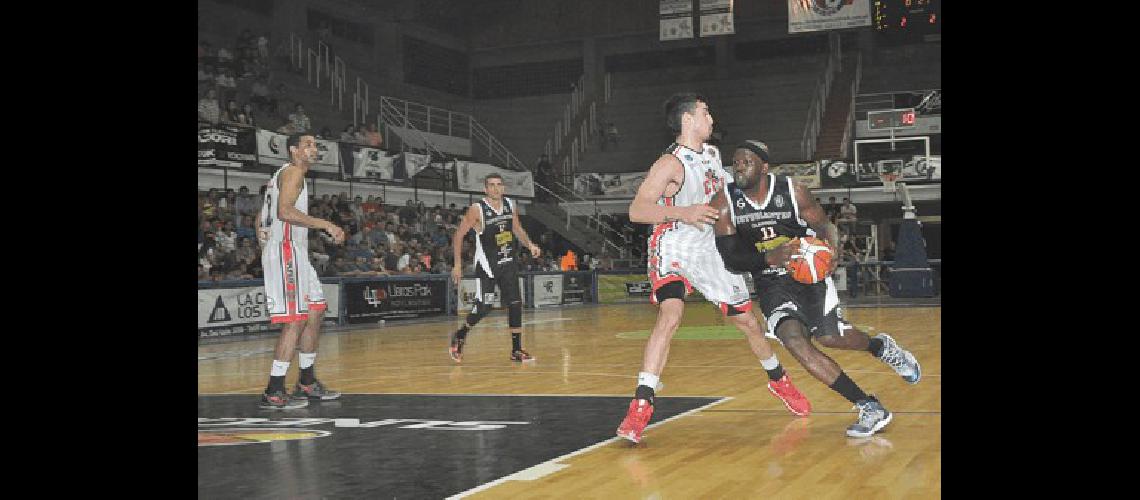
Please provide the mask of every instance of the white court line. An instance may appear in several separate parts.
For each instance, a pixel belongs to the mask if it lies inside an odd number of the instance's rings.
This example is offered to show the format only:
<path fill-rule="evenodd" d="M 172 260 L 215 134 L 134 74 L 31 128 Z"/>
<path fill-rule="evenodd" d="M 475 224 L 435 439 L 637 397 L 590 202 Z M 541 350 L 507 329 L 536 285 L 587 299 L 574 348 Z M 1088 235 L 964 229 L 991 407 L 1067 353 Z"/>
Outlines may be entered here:
<path fill-rule="evenodd" d="M 493 487 L 510 480 L 531 481 L 545 476 L 551 473 L 566 469 L 569 465 L 556 463 L 609 444 L 617 440 L 624 440 L 624 438 L 615 436 L 601 442 L 549 460 L 539 464 L 467 490 L 448 497 L 447 500 L 462 498 Z M 673 420 L 734 399 L 730 397 L 723 397 L 721 399 L 691 410 L 682 413 L 648 426 L 646 430 L 653 428 Z"/>

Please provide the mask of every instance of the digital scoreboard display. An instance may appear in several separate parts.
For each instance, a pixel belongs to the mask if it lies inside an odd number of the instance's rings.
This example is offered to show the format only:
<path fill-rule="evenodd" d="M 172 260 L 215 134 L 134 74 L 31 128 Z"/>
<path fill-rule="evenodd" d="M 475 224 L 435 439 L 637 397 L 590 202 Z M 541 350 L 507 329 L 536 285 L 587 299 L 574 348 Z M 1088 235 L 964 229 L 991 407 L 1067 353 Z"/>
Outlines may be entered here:
<path fill-rule="evenodd" d="M 868 121 L 868 128 L 871 130 L 914 127 L 916 116 L 914 107 L 899 109 L 875 111 L 870 111 L 867 113 Z"/>

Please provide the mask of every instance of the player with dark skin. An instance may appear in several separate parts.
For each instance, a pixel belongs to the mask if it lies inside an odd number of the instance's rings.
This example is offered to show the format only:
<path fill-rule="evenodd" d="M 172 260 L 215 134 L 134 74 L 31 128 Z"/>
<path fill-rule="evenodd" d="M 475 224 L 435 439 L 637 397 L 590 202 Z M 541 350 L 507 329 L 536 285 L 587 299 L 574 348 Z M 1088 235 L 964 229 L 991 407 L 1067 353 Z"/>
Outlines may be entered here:
<path fill-rule="evenodd" d="M 774 334 L 811 375 L 857 405 L 868 400 L 868 396 L 851 381 L 835 361 L 817 348 L 811 341 L 813 337 L 823 346 L 844 350 L 867 351 L 894 368 L 909 383 L 917 383 L 920 374 L 917 363 L 909 353 L 900 349 L 888 335 L 873 338 L 844 320 L 837 304 L 822 314 L 809 308 L 821 308 L 821 304 L 803 298 L 812 287 L 823 287 L 822 283 L 810 285 L 797 282 L 787 277 L 760 276 L 767 267 L 786 267 L 790 256 L 798 253 L 799 239 L 778 232 L 762 244 L 753 233 L 746 239 L 738 233 L 727 188 L 719 192 L 710 202 L 710 207 L 717 210 L 719 216 L 714 226 L 719 248 L 729 269 L 737 272 L 752 271 L 761 303 L 766 293 L 775 296 L 790 291 L 797 302 L 785 304 L 798 312 L 784 315 L 781 306 L 772 311 L 770 306 L 760 308 L 776 322 Z M 742 193 L 754 207 L 762 207 L 771 213 L 775 210 L 766 207 L 766 201 L 777 186 L 771 185 L 773 178 L 785 183 L 785 178 L 769 175 L 769 163 L 746 144 L 735 150 L 733 158 L 734 198 Z M 824 210 L 804 185 L 792 182 L 797 215 L 819 238 L 824 240 L 833 248 L 839 248 L 839 235 L 836 226 L 830 223 Z M 858 437 L 876 431 L 890 421 L 888 412 L 884 421 L 873 429 L 848 430 L 848 435 Z M 736 199 L 742 211 L 747 205 L 744 200 Z M 769 250 L 759 253 L 759 246 L 767 246 Z M 786 300 L 782 296 L 776 303 Z M 817 290 L 821 298 L 824 292 Z"/>

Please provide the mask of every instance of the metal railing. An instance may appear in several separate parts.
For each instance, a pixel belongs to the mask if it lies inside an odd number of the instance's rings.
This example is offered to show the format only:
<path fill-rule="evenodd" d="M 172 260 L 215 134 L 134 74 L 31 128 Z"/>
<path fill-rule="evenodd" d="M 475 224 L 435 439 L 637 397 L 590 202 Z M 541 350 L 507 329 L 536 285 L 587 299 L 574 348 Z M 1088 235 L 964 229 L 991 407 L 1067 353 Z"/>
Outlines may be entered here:
<path fill-rule="evenodd" d="M 855 73 L 851 86 L 851 100 L 847 116 L 842 140 L 840 146 L 840 154 L 846 158 L 849 145 L 853 134 L 853 130 L 856 117 L 855 112 L 855 97 L 857 94 L 861 78 L 862 60 L 862 52 L 857 53 Z"/>
<path fill-rule="evenodd" d="M 344 108 L 343 98 L 349 81 L 347 64 L 338 56 L 332 56 L 329 46 L 323 42 L 317 41 L 315 52 L 311 46 L 307 49 L 304 37 L 295 33 L 290 32 L 290 69 L 304 72 L 309 83 L 320 89 L 324 79 L 324 85 L 329 87 L 329 103 L 343 113 Z M 356 84 L 352 97 L 353 105 L 352 116 L 353 126 L 365 124 L 369 113 L 369 84 L 358 74 L 354 76 Z"/>

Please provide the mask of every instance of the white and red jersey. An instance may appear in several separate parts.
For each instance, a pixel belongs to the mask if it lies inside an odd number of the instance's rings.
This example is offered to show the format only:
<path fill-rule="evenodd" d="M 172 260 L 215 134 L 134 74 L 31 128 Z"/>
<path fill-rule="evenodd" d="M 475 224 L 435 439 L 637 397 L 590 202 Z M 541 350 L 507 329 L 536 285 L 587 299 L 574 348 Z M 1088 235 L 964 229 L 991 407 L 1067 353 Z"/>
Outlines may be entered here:
<path fill-rule="evenodd" d="M 278 205 L 281 193 L 278 184 L 278 180 L 281 172 L 290 165 L 286 164 L 275 172 L 268 182 L 263 204 L 264 208 L 262 215 L 262 220 L 258 222 L 261 227 L 270 227 L 268 245 L 278 245 L 285 241 L 292 241 L 297 248 L 307 250 L 308 228 L 283 221 L 278 218 Z M 293 207 L 308 215 L 308 198 L 307 182 L 303 182 L 301 191 Z"/>
<path fill-rule="evenodd" d="M 326 301 L 321 283 L 308 258 L 307 240 L 309 229 L 278 219 L 278 205 L 280 201 L 279 174 L 290 165 L 286 164 L 273 175 L 268 183 L 263 203 L 262 220 L 258 221 L 259 226 L 271 228 L 269 238 L 262 249 L 262 261 L 267 307 L 272 323 L 293 322 L 307 320 L 310 311 L 319 311 L 326 309 Z M 307 183 L 304 183 L 294 207 L 304 213 L 308 214 L 308 200 Z"/>
<path fill-rule="evenodd" d="M 687 291 L 696 288 L 710 301 L 719 304 L 723 311 L 726 304 L 746 310 L 750 305 L 748 292 L 742 276 L 728 272 L 715 245 L 714 227 L 709 223 L 699 227 L 680 221 L 672 221 L 655 225 L 648 242 L 648 269 L 653 291 L 672 281 L 684 281 Z M 683 165 L 683 177 L 679 190 L 672 196 L 662 196 L 658 204 L 664 206 L 689 206 L 709 203 L 716 194 L 731 177 L 722 166 L 720 152 L 715 146 L 703 144 L 700 153 L 677 143 L 673 143 L 665 152 L 676 157 Z M 650 299 L 655 302 L 655 294 Z"/>

